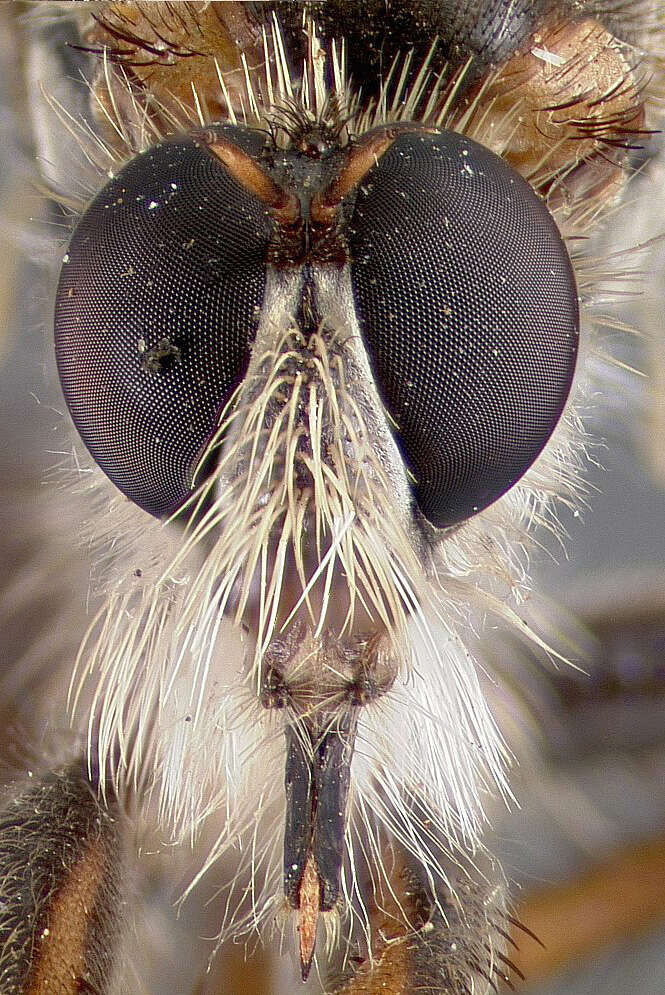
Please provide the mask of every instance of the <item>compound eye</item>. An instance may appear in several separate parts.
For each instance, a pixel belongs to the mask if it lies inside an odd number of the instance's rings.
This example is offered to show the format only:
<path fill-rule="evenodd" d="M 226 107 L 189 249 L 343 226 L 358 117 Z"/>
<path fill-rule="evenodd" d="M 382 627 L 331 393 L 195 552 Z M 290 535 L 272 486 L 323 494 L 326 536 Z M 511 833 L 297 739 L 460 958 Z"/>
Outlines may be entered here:
<path fill-rule="evenodd" d="M 216 428 L 219 413 L 244 375 L 263 300 L 266 253 L 273 229 L 264 204 L 242 187 L 205 145 L 190 135 L 165 141 L 131 161 L 101 190 L 80 219 L 63 262 L 57 294 L 55 317 L 56 356 L 65 399 L 80 435 L 97 463 L 126 496 L 156 517 L 174 512 L 190 494 L 195 467 Z M 237 128 L 221 127 L 214 130 L 252 156 L 260 156 L 264 136 Z"/>
<path fill-rule="evenodd" d="M 529 185 L 502 160 L 484 147 L 453 132 L 409 133 L 399 136 L 366 178 L 358 192 L 349 233 L 353 287 L 362 330 L 382 396 L 412 478 L 415 498 L 424 516 L 437 528 L 456 524 L 493 503 L 523 475 L 542 450 L 558 422 L 571 387 L 578 347 L 579 317 L 577 289 L 568 253 L 549 211 Z"/>

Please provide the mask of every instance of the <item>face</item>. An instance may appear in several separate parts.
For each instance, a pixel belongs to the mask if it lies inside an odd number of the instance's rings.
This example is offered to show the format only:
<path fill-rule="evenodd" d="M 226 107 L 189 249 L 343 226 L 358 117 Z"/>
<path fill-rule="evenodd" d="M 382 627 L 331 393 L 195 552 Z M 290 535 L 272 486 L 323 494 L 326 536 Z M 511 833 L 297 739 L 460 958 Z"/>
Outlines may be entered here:
<path fill-rule="evenodd" d="M 502 940 L 509 923 L 501 872 L 486 850 L 484 826 L 491 797 L 509 796 L 509 750 L 489 706 L 475 632 L 487 617 L 524 628 L 515 608 L 526 591 L 524 563 L 539 522 L 578 501 L 583 450 L 576 411 L 589 384 L 579 356 L 590 351 L 592 265 L 578 248 L 593 224 L 615 208 L 633 164 L 635 138 L 648 127 L 649 97 L 633 47 L 649 43 L 647 26 L 540 3 L 449 7 L 331 2 L 324 4 L 103 4 L 92 13 L 56 4 L 51 21 L 34 18 L 28 48 L 38 66 L 60 31 L 78 46 L 55 55 L 82 66 L 86 85 L 65 84 L 64 97 L 83 108 L 79 117 L 52 98 L 37 134 L 54 197 L 73 209 L 54 297 L 55 358 L 64 400 L 76 430 L 92 516 L 91 539 L 103 561 L 97 612 L 82 641 L 68 702 L 86 741 L 73 760 L 18 796 L 32 812 L 36 789 L 64 822 L 63 798 L 75 814 L 76 856 L 33 917 L 46 927 L 72 911 L 63 901 L 75 873 L 96 916 L 76 919 L 80 952 L 70 975 L 94 991 L 123 990 L 117 898 L 124 890 L 116 855 L 132 832 L 117 814 L 120 806 L 156 824 L 163 840 L 195 843 L 188 882 L 212 879 L 220 946 L 263 926 L 293 925 L 303 981 L 327 928 L 326 960 L 345 970 L 344 990 L 414 990 L 423 983 L 457 995 L 491 986 L 508 971 Z M 61 968 L 26 938 L 15 977 L 53 979 Z M 80 179 L 71 188 L 70 146 L 81 160 Z M 169 874 L 162 858 L 148 865 L 160 880 Z M 54 127 L 67 138 L 68 150 L 56 149 Z"/>

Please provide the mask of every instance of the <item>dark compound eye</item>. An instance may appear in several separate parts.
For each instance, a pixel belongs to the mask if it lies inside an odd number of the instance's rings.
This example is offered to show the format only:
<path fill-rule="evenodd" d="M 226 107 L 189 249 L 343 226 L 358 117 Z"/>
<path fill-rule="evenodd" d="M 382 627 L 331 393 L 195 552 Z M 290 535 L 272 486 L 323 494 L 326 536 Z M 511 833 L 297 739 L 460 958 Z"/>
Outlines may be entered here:
<path fill-rule="evenodd" d="M 572 383 L 578 343 L 578 301 L 570 260 L 552 217 L 527 183 L 490 151 L 454 133 L 413 131 L 391 137 L 377 165 L 370 154 L 367 174 L 356 191 L 347 236 L 358 316 L 378 385 L 414 483 L 414 496 L 425 517 L 438 528 L 454 524 L 491 504 L 523 475 L 544 447 L 560 416 Z M 265 204 L 274 194 L 268 174 L 246 164 L 261 162 L 263 135 L 221 125 L 213 131 L 226 145 L 250 156 L 233 174 L 228 161 L 192 136 L 170 139 L 131 161 L 96 197 L 76 227 L 61 273 L 55 316 L 56 355 L 65 397 L 78 430 L 97 463 L 129 498 L 156 517 L 175 512 L 190 492 L 194 472 L 217 423 L 218 414 L 244 376 L 263 301 L 267 261 L 280 215 Z M 303 266 L 309 257 L 298 254 L 281 265 Z M 315 241 L 309 242 L 313 263 L 318 257 Z M 364 138 L 370 152 L 375 132 Z"/>
<path fill-rule="evenodd" d="M 65 398 L 81 437 L 100 467 L 129 498 L 155 516 L 174 512 L 189 494 L 196 464 L 216 426 L 218 413 L 244 375 L 264 293 L 266 253 L 273 227 L 264 205 L 235 180 L 218 159 L 192 137 L 171 139 L 132 160 L 103 188 L 79 221 L 63 264 L 57 295 L 55 322 L 56 355 Z M 259 157 L 264 139 L 261 135 L 229 126 L 215 130 L 254 157 Z"/>
<path fill-rule="evenodd" d="M 453 132 L 436 134 L 409 133 L 400 135 L 359 187 L 349 233 L 353 287 L 362 330 L 377 381 L 413 479 L 416 500 L 425 517 L 436 527 L 452 526 L 494 502 L 523 475 L 542 450 L 560 418 L 572 382 L 578 346 L 579 318 L 577 290 L 568 253 L 548 209 L 524 180 L 491 151 Z"/>

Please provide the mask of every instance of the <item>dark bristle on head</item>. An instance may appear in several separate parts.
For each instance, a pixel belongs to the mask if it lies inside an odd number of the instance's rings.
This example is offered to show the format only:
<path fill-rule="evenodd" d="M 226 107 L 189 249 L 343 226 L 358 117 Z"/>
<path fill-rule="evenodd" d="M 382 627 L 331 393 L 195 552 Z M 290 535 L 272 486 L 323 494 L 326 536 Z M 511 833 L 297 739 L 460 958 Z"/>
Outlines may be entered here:
<path fill-rule="evenodd" d="M 321 149 L 344 145 L 342 135 L 349 118 L 336 96 L 332 95 L 326 102 L 317 119 L 299 101 L 287 102 L 273 109 L 270 116 L 270 123 L 274 143 L 278 146 L 277 135 L 280 130 L 286 137 L 291 148 L 311 151 L 317 147 Z"/>

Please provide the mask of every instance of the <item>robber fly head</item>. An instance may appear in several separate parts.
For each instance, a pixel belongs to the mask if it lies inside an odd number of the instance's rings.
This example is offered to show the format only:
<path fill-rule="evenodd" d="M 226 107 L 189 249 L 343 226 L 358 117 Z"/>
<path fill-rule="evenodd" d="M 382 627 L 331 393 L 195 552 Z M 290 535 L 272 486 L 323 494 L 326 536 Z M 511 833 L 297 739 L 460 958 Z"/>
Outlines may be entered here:
<path fill-rule="evenodd" d="M 578 347 L 578 295 L 566 247 L 545 204 L 525 181 L 499 157 L 465 135 L 409 120 L 356 131 L 334 100 L 316 115 L 296 102 L 274 113 L 269 130 L 218 123 L 164 139 L 121 167 L 83 211 L 61 267 L 55 318 L 56 355 L 65 398 L 83 442 L 108 478 L 144 512 L 171 526 L 158 565 L 135 562 L 129 589 L 112 596 L 88 666 L 101 672 L 98 716 L 93 729 L 102 769 L 122 728 L 123 762 L 131 765 L 131 738 L 154 742 L 160 721 L 172 730 L 156 764 L 163 779 L 162 805 L 172 819 L 191 809 L 171 771 L 190 783 L 190 798 L 231 762 L 218 740 L 235 736 L 232 686 L 252 680 L 257 728 L 255 756 L 270 772 L 272 793 L 281 792 L 281 776 L 261 752 L 267 712 L 281 716 L 287 744 L 283 887 L 289 905 L 299 910 L 301 959 L 306 974 L 313 952 L 318 912 L 333 909 L 353 887 L 345 881 L 344 858 L 351 762 L 363 803 L 387 813 L 398 794 L 433 800 L 451 836 L 475 839 L 478 771 L 502 778 L 503 749 L 466 654 L 446 644 L 455 644 L 444 607 L 451 596 L 438 579 L 436 549 L 466 521 L 502 498 L 535 462 L 553 432 L 569 395 Z M 405 692 L 395 690 L 413 671 L 425 676 L 404 720 Z M 420 756 L 410 732 L 432 722 L 437 730 Z M 402 697 L 400 713 L 391 711 L 390 696 Z"/>

